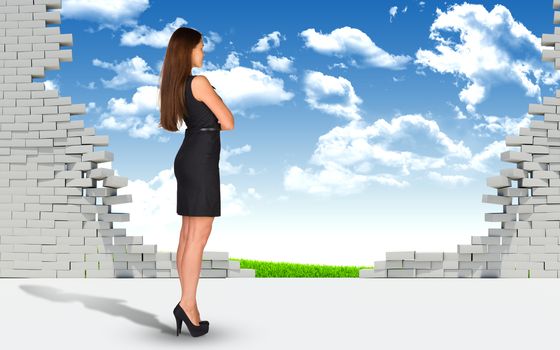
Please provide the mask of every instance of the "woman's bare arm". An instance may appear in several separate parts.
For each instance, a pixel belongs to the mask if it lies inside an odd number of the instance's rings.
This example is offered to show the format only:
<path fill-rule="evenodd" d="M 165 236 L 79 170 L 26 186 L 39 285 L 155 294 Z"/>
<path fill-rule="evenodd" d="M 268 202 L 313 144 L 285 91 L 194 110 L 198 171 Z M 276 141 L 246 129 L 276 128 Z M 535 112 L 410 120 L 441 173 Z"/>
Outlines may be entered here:
<path fill-rule="evenodd" d="M 234 119 L 232 114 L 228 107 L 224 103 L 220 96 L 215 92 L 213 87 L 204 75 L 196 75 L 192 81 L 192 91 L 194 98 L 206 104 L 213 113 L 215 114 L 219 121 L 222 130 L 232 130 L 234 127 Z"/>

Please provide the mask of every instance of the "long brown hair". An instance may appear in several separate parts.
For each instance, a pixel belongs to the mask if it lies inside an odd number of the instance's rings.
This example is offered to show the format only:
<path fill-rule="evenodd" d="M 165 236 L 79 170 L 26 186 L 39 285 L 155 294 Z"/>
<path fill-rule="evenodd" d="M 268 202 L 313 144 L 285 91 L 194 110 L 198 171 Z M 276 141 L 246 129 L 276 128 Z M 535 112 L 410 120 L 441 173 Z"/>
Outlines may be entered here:
<path fill-rule="evenodd" d="M 186 102 L 184 98 L 185 94 L 185 82 L 187 78 L 191 73 L 192 67 L 192 52 L 194 48 L 202 39 L 202 34 L 197 30 L 187 27 L 178 27 L 171 36 L 167 48 L 160 75 L 160 85 L 159 89 L 158 102 L 160 109 L 160 122 L 158 126 L 169 131 L 178 131 L 178 127 L 183 121 L 183 116 L 187 116 Z"/>

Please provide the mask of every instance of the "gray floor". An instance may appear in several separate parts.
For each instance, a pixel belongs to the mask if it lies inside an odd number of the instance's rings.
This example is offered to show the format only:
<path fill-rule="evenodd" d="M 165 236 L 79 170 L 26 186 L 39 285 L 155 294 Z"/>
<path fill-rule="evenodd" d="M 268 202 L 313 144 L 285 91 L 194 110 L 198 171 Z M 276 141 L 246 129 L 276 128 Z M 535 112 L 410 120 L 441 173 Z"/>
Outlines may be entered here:
<path fill-rule="evenodd" d="M 559 347 L 558 328 L 560 312 L 560 280 L 555 279 L 265 279 L 238 278 L 234 279 L 200 279 L 198 291 L 198 302 L 202 318 L 210 321 L 210 333 L 198 338 L 190 338 L 183 324 L 183 334 L 176 336 L 172 309 L 180 297 L 179 279 L 0 279 L 2 293 L 0 324 L 3 349 L 51 348 L 56 349 L 116 349 L 122 346 L 134 349 L 184 349 L 196 343 L 196 349 L 427 349 L 488 349 L 492 347 L 512 349 L 546 349 Z"/>

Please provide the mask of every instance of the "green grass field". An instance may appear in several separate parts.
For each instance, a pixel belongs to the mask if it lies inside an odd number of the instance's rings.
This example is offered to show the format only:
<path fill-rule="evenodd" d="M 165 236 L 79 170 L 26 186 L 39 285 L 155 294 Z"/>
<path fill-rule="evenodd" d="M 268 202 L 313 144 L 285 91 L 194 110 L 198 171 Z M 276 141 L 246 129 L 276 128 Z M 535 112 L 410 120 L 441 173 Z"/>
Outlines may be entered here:
<path fill-rule="evenodd" d="M 254 269 L 256 278 L 294 277 L 311 278 L 359 278 L 359 269 L 370 268 L 374 266 L 347 266 L 327 265 L 274 262 L 234 258 L 230 258 L 230 260 L 240 261 L 240 268 Z"/>

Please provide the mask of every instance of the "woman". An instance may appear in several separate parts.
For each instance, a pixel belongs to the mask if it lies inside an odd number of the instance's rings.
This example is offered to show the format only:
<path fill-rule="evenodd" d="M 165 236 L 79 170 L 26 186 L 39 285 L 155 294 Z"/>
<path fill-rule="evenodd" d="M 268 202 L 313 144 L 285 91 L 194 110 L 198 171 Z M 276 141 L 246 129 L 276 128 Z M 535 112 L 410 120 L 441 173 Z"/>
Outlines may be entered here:
<path fill-rule="evenodd" d="M 178 337 L 184 320 L 192 337 L 208 333 L 209 321 L 200 321 L 200 315 L 196 301 L 196 291 L 200 274 L 203 251 L 211 231 L 214 217 L 221 215 L 220 198 L 219 158 L 221 146 L 220 139 L 220 130 L 233 130 L 234 122 L 232 113 L 217 94 L 207 78 L 203 75 L 192 75 L 192 67 L 201 68 L 203 63 L 203 42 L 201 33 L 191 28 L 180 27 L 171 35 L 161 71 L 159 99 L 160 103 L 160 127 L 170 131 L 178 131 L 178 124 L 184 121 L 187 127 L 184 139 L 174 161 L 174 170 L 177 183 L 177 214 L 182 216 L 182 223 L 176 261 L 182 292 L 180 300 L 173 311 L 176 320 Z"/>

